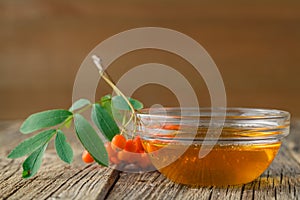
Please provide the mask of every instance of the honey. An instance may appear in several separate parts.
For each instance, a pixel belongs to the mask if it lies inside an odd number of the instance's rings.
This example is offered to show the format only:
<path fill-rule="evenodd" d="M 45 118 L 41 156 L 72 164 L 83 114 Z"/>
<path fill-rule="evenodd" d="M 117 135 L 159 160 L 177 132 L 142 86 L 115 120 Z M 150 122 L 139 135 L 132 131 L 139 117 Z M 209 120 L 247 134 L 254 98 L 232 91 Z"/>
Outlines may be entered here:
<path fill-rule="evenodd" d="M 205 157 L 199 158 L 199 149 L 207 147 L 199 142 L 193 142 L 189 145 L 178 141 L 173 142 L 153 139 L 151 140 L 143 140 L 143 146 L 150 155 L 151 160 L 153 164 L 161 173 L 174 182 L 194 186 L 220 186 L 241 184 L 250 182 L 258 177 L 266 170 L 273 160 L 280 148 L 281 142 L 277 141 L 270 141 L 258 143 L 252 142 L 241 143 L 233 142 L 222 143 L 218 142 Z M 224 129 L 220 138 L 228 136 L 228 131 L 233 138 L 235 132 L 237 136 L 242 131 Z M 203 130 L 199 132 L 198 136 L 203 134 Z M 172 135 L 176 134 L 176 130 Z"/>

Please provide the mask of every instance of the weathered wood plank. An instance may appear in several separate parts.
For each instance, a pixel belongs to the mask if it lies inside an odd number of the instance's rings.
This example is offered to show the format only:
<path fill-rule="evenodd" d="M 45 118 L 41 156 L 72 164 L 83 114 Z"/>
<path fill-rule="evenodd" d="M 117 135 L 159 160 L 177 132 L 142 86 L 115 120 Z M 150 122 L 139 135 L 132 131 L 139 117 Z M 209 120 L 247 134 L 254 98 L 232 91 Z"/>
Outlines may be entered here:
<path fill-rule="evenodd" d="M 91 199 L 104 198 L 111 187 L 120 174 L 116 171 L 108 168 L 101 167 L 96 164 L 86 165 L 81 162 L 81 155 L 82 149 L 78 147 L 78 145 L 74 139 L 75 137 L 68 137 L 72 147 L 77 147 L 74 150 L 75 157 L 72 165 L 68 165 L 59 160 L 52 145 L 50 145 L 45 154 L 42 166 L 37 175 L 30 179 L 21 179 L 22 170 L 22 166 L 23 159 L 12 160 L 5 158 L 11 149 L 15 146 L 22 140 L 29 137 L 28 135 L 24 136 L 18 130 L 20 122 L 4 123 L 0 123 L 0 166 L 3 170 L 0 170 L 0 199 L 74 199 Z"/>
<path fill-rule="evenodd" d="M 85 165 L 80 160 L 80 154 L 82 150 L 76 142 L 74 135 L 70 134 L 69 140 L 74 148 L 75 156 L 74 163 L 70 165 L 65 164 L 57 157 L 52 145 L 50 145 L 46 152 L 42 167 L 36 177 L 26 180 L 21 178 L 21 164 L 23 159 L 12 160 L 4 158 L 8 152 L 21 140 L 29 136 L 24 136 L 17 131 L 21 122 L 3 123 L 0 122 L 0 168 L 0 199 L 109 199 L 300 199 L 300 181 L 300 152 L 298 143 L 300 138 L 300 123 L 293 123 L 290 136 L 286 139 L 277 157 L 264 174 L 259 178 L 251 183 L 238 186 L 230 186 L 222 188 L 211 187 L 193 188 L 173 183 L 157 172 L 153 172 L 138 174 L 121 173 L 108 168 L 101 167 L 95 164 L 91 165 Z"/>
<path fill-rule="evenodd" d="M 6 153 L 19 143 L 22 140 L 29 137 L 26 135 L 20 134 L 18 130 L 21 125 L 21 121 L 1 121 L 0 126 L 0 158 L 5 157 Z"/>
<path fill-rule="evenodd" d="M 289 136 L 287 138 L 288 141 L 287 144 L 289 148 L 290 152 L 295 159 L 300 163 L 300 120 L 296 120 L 298 121 L 293 121 L 293 123 L 291 125 L 291 132 Z"/>
<path fill-rule="evenodd" d="M 137 174 L 121 173 L 120 177 L 113 189 L 107 196 L 108 199 L 114 199 L 118 198 L 123 199 L 133 198 L 140 199 L 164 199 L 165 196 L 160 194 L 168 193 L 168 199 L 176 196 L 176 191 L 178 191 L 182 186 L 174 183 L 168 180 L 159 173 L 157 172 L 148 172 L 150 173 Z M 132 185 L 134 182 L 134 186 Z"/>

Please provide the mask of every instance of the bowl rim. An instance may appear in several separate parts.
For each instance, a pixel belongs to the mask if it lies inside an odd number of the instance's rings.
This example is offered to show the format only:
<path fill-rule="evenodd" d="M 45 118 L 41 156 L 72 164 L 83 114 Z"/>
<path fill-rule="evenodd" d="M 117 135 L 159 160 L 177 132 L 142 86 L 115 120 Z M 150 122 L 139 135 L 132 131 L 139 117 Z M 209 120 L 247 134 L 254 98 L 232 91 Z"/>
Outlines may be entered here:
<path fill-rule="evenodd" d="M 209 121 L 212 117 L 212 115 L 201 115 L 204 111 L 211 113 L 212 109 L 215 113 L 219 111 L 221 114 L 224 113 L 225 115 L 225 120 L 229 119 L 232 120 L 256 120 L 281 119 L 290 120 L 291 114 L 287 111 L 276 109 L 260 108 L 238 107 L 214 107 L 216 108 L 208 107 L 198 107 L 200 108 L 194 107 L 161 107 L 157 108 L 145 108 L 140 110 L 137 114 L 138 117 L 149 117 L 149 116 L 157 118 L 194 118 L 209 119 Z M 180 110 L 187 111 L 200 110 L 200 115 L 196 115 L 191 116 L 183 115 L 177 116 L 179 115 L 166 115 L 157 113 L 157 114 L 153 113 L 149 113 L 150 109 L 155 111 L 160 110 L 169 112 L 176 111 L 182 111 Z M 256 114 L 256 115 L 235 116 L 227 115 L 228 111 L 231 112 L 236 111 L 234 112 L 241 111 L 247 113 L 252 112 Z M 220 117 L 224 118 L 224 115 L 214 115 L 213 118 L 217 119 L 216 118 Z"/>
<path fill-rule="evenodd" d="M 142 135 L 154 136 L 157 139 L 163 139 L 164 136 L 159 136 L 159 138 L 149 132 L 157 132 L 160 134 L 165 131 L 159 127 L 153 128 L 151 127 L 151 123 L 155 123 L 166 122 L 170 124 L 176 123 L 180 120 L 180 125 L 192 124 L 192 127 L 195 121 L 204 128 L 206 126 L 211 127 L 211 123 L 213 119 L 216 125 L 212 130 L 214 129 L 222 131 L 223 128 L 227 127 L 240 128 L 246 130 L 239 132 L 239 137 L 233 134 L 229 137 L 220 137 L 214 138 L 209 133 L 209 137 L 197 138 L 201 141 L 233 141 L 237 142 L 250 141 L 278 141 L 289 134 L 290 120 L 290 113 L 286 111 L 273 109 L 231 107 L 225 108 L 220 107 L 218 108 L 214 108 L 214 111 L 226 111 L 225 115 L 212 117 L 211 112 L 203 112 L 203 111 L 211 111 L 212 107 L 201 107 L 200 110 L 200 115 L 190 116 L 167 115 L 159 113 L 153 115 L 153 112 L 149 113 L 150 108 L 143 109 L 138 115 L 141 121 L 145 122 L 149 121 L 150 125 L 145 126 L 141 124 L 141 128 L 145 131 Z M 194 107 L 166 107 L 161 108 L 155 108 L 151 111 L 178 111 L 182 110 L 190 112 L 193 111 Z M 226 115 L 227 112 L 235 112 L 240 111 L 251 115 L 241 116 L 232 115 L 230 116 Z M 201 116 L 201 110 L 205 116 Z M 221 126 L 217 126 L 220 122 Z M 179 131 L 184 130 L 180 128 Z M 144 133 L 148 132 L 148 134 Z"/>

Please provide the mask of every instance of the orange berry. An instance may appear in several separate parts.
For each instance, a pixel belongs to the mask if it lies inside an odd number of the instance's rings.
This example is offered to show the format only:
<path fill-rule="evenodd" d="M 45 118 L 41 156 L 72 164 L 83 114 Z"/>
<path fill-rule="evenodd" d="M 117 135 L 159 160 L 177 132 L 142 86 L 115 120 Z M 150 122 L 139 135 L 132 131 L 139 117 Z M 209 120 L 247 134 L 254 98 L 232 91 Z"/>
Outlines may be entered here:
<path fill-rule="evenodd" d="M 132 163 L 136 163 L 140 162 L 141 155 L 140 157 L 141 154 L 139 153 L 130 153 L 130 160 Z"/>
<path fill-rule="evenodd" d="M 116 157 L 111 157 L 110 159 L 111 163 L 115 164 L 119 164 L 121 161 Z"/>
<path fill-rule="evenodd" d="M 118 151 L 125 148 L 126 143 L 126 139 L 123 135 L 117 134 L 119 135 L 115 135 L 112 140 L 111 143 L 113 145 L 111 145 L 114 150 L 117 151 Z"/>
<path fill-rule="evenodd" d="M 139 164 L 139 166 L 143 168 L 148 168 L 146 167 L 150 166 L 151 162 L 147 154 L 146 153 L 142 153 L 144 154 L 141 154 L 141 158 L 138 164 Z"/>
<path fill-rule="evenodd" d="M 141 136 L 136 136 L 134 140 L 133 140 L 136 144 L 137 148 L 137 152 L 144 151 L 144 149 L 142 145 L 142 143 L 140 137 Z"/>
<path fill-rule="evenodd" d="M 163 129 L 170 130 L 179 130 L 180 129 L 180 125 L 177 125 L 167 124 L 163 126 Z"/>
<path fill-rule="evenodd" d="M 106 142 L 108 143 L 105 143 L 106 150 L 108 154 L 109 157 L 112 157 L 117 155 L 117 153 L 112 147 L 110 142 Z"/>
<path fill-rule="evenodd" d="M 125 148 L 123 148 L 127 151 L 132 152 L 136 152 L 137 150 L 137 146 L 135 142 L 135 141 L 130 139 L 129 141 L 128 139 L 125 145 Z"/>
<path fill-rule="evenodd" d="M 144 153 L 145 153 L 144 149 L 142 150 L 137 150 L 137 153 L 141 153 L 139 154 Z"/>
<path fill-rule="evenodd" d="M 83 154 L 82 155 L 82 160 L 86 163 L 90 163 L 94 162 L 94 159 L 93 158 L 87 150 L 84 150 Z"/>
<path fill-rule="evenodd" d="M 126 151 L 122 150 L 123 151 L 119 151 L 117 157 L 120 161 L 122 161 L 129 162 L 130 158 L 130 153 Z"/>

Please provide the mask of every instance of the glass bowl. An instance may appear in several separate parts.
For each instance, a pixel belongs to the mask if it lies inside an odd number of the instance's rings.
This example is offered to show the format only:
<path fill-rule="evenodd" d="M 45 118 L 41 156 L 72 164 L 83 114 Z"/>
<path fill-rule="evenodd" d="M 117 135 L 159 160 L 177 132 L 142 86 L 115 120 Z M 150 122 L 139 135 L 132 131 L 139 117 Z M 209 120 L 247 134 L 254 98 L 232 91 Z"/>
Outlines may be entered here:
<path fill-rule="evenodd" d="M 143 145 L 146 151 L 149 155 L 154 166 L 165 176 L 171 180 L 178 183 L 194 186 L 220 186 L 242 184 L 250 182 L 260 176 L 268 167 L 274 159 L 280 148 L 281 143 L 281 139 L 289 134 L 290 114 L 287 112 L 278 110 L 268 109 L 232 108 L 199 108 L 155 108 L 153 109 L 144 109 L 138 114 L 141 124 L 139 127 Z"/>

